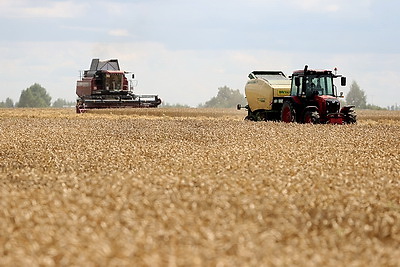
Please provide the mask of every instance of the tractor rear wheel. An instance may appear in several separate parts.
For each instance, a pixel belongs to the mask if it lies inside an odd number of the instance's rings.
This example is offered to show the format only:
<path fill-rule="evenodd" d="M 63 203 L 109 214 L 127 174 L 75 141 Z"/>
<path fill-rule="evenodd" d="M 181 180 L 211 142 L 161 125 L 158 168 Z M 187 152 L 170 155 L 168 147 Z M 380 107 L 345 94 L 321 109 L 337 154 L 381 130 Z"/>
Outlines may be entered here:
<path fill-rule="evenodd" d="M 293 107 L 292 103 L 288 102 L 290 101 L 285 101 L 283 104 L 281 112 L 281 121 L 288 123 L 297 121 L 296 120 L 296 113 L 294 108 Z"/>
<path fill-rule="evenodd" d="M 306 111 L 304 117 L 304 123 L 308 123 L 317 124 L 320 122 L 320 117 L 318 112 L 316 111 Z"/>

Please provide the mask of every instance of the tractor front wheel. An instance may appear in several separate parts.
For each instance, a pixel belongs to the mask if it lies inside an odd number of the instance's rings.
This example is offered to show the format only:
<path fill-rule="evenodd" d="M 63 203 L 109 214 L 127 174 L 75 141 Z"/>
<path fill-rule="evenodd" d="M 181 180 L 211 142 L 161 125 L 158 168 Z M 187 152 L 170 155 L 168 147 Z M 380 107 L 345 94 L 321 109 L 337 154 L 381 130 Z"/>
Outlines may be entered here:
<path fill-rule="evenodd" d="M 296 114 L 295 110 L 290 102 L 287 101 L 283 103 L 281 114 L 281 121 L 288 123 L 297 121 L 296 120 Z"/>
<path fill-rule="evenodd" d="M 318 112 L 316 111 L 306 111 L 304 117 L 304 123 L 309 123 L 316 124 L 320 122 L 320 117 Z"/>
<path fill-rule="evenodd" d="M 345 115 L 345 122 L 349 124 L 355 124 L 357 120 L 357 116 L 355 111 L 352 109 L 350 109 Z"/>

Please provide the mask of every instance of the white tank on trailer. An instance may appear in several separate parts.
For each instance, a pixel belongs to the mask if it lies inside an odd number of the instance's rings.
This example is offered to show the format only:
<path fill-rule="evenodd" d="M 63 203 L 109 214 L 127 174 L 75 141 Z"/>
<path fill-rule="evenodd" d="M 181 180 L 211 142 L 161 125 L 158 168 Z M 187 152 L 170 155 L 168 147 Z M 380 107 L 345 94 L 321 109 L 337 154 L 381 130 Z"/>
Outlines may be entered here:
<path fill-rule="evenodd" d="M 253 71 L 248 75 L 249 79 L 245 87 L 245 93 L 248 103 L 245 107 L 248 111 L 248 115 L 245 119 L 254 120 L 272 120 L 279 119 L 284 97 L 290 95 L 291 80 L 285 76 L 282 71 Z M 240 109 L 241 105 L 238 105 L 238 109 Z"/>

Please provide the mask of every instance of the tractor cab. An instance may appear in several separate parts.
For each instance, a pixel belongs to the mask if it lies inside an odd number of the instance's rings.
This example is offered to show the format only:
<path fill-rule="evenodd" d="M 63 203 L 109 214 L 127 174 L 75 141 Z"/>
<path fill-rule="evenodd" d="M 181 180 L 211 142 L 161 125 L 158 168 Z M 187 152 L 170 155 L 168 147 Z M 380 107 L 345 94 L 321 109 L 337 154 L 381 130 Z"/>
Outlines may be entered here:
<path fill-rule="evenodd" d="M 314 71 L 314 74 L 304 75 L 299 74 L 295 76 L 294 82 L 292 85 L 291 95 L 296 96 L 302 96 L 307 98 L 311 98 L 314 96 L 323 95 L 336 97 L 335 87 L 333 83 L 333 79 L 331 71 Z"/>
<path fill-rule="evenodd" d="M 337 89 L 333 82 L 334 78 L 341 77 L 341 86 L 346 86 L 346 77 L 342 77 L 341 75 L 334 74 L 329 70 L 309 70 L 307 65 L 304 70 L 299 70 L 294 72 L 292 76 L 292 80 L 291 93 L 292 96 L 300 96 L 308 98 L 311 98 L 317 95 L 323 95 L 328 96 L 337 97 Z"/>

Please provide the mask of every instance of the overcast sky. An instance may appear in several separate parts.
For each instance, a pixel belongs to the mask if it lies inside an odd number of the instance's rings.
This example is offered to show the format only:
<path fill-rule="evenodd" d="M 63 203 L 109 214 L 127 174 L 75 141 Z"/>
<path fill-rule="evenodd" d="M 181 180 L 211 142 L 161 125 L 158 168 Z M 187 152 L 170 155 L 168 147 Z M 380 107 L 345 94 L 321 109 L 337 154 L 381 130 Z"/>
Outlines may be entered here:
<path fill-rule="evenodd" d="M 243 93 L 248 73 L 254 70 L 283 70 L 288 76 L 294 69 L 302 69 L 306 63 L 314 69 L 332 69 L 336 66 L 340 73 L 348 78 L 348 85 L 340 90 L 347 94 L 352 81 L 356 81 L 367 94 L 367 102 L 385 107 L 400 102 L 400 1 L 392 0 L 245 0 L 130 0 L 103 1 L 99 0 L 0 0 L 0 102 L 9 97 L 18 102 L 21 91 L 38 82 L 49 92 L 53 99 L 62 98 L 71 101 L 76 100 L 75 89 L 80 70 L 89 69 L 92 58 L 108 59 L 118 58 L 122 69 L 134 72 L 138 82 L 136 93 L 157 93 L 165 102 L 186 104 L 196 106 L 216 95 L 218 88 L 226 85 Z"/>

